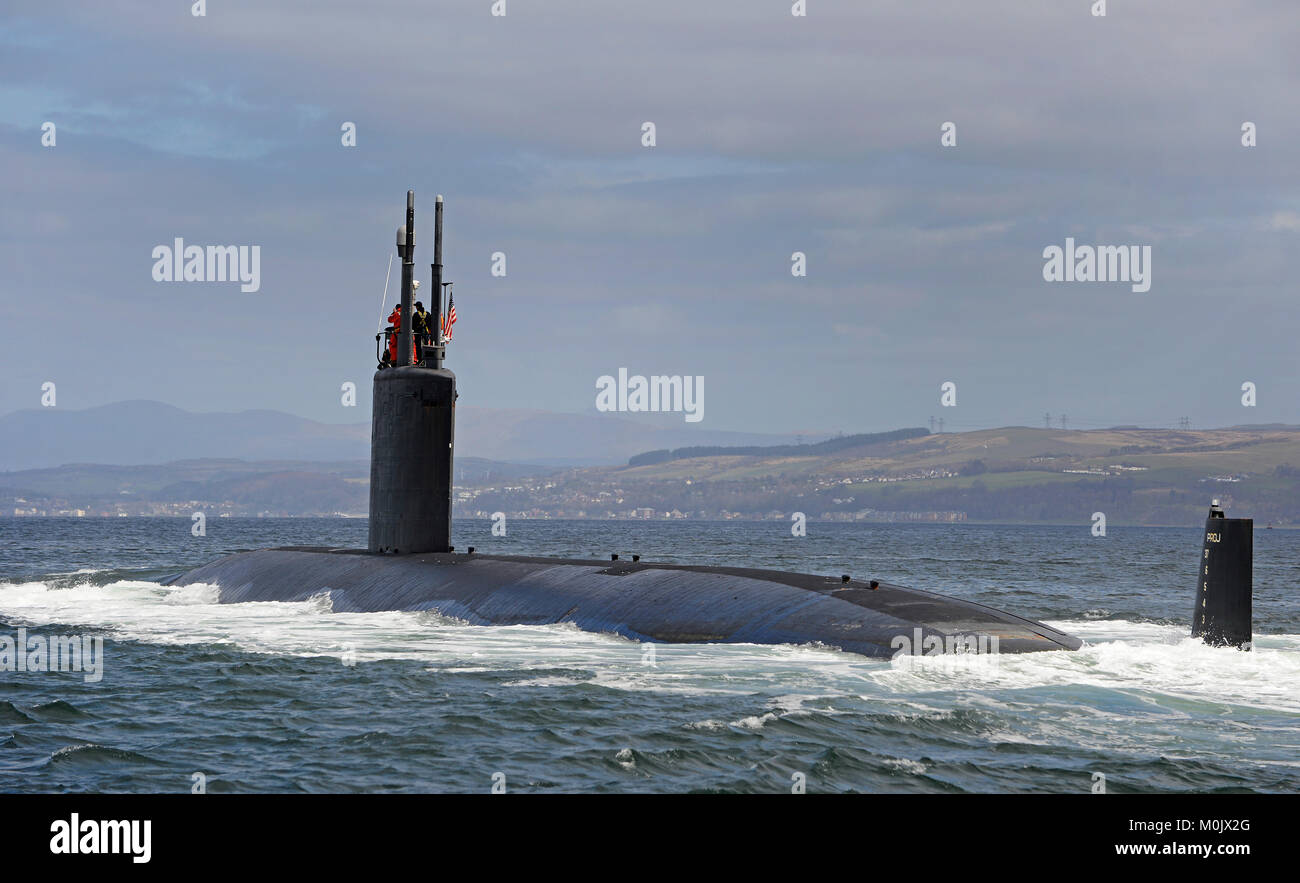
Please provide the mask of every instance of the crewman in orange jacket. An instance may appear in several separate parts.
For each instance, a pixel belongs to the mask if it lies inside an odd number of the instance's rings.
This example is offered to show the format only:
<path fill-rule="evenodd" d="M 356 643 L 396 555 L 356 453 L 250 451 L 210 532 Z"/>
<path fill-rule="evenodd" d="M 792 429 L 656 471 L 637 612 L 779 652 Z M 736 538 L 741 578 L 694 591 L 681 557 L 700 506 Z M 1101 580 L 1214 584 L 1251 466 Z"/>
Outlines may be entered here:
<path fill-rule="evenodd" d="M 397 366 L 398 340 L 400 336 L 401 324 L 401 309 L 399 303 L 394 309 L 387 320 L 392 329 L 388 339 L 388 350 L 390 365 Z"/>

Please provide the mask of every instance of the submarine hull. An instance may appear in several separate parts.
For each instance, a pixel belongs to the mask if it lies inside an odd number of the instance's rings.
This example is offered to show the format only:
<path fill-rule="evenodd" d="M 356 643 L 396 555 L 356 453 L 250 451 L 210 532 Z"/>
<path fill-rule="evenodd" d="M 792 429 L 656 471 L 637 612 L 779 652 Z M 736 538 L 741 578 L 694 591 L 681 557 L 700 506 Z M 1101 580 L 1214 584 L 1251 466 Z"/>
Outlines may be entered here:
<path fill-rule="evenodd" d="M 570 623 L 586 631 L 617 634 L 638 641 L 677 643 L 820 644 L 871 657 L 940 652 L 1023 652 L 1078 649 L 1082 641 L 1049 626 L 975 603 L 886 583 L 873 590 L 867 582 L 757 569 L 451 553 L 380 555 L 358 550 L 295 547 L 244 552 L 220 559 L 170 580 L 172 585 L 211 584 L 218 588 L 220 602 L 300 601 L 327 593 L 336 612 L 431 611 L 478 625 L 535 625 Z"/>
<path fill-rule="evenodd" d="M 1047 626 L 977 604 L 898 586 L 764 570 L 627 562 L 609 562 L 453 553 L 451 544 L 456 376 L 442 365 L 448 338 L 440 320 L 419 364 L 412 364 L 415 223 L 413 191 L 407 190 L 405 223 L 395 237 L 402 265 L 397 364 L 374 375 L 368 550 L 309 547 L 256 550 L 229 556 L 172 579 L 172 585 L 215 584 L 221 602 L 293 602 L 327 594 L 335 612 L 432 611 L 479 625 L 539 625 L 569 623 L 588 631 L 620 635 L 638 641 L 688 643 L 818 644 L 873 657 L 1078 649 L 1081 641 Z M 450 333 L 451 284 L 442 279 L 442 195 L 436 198 L 431 298 L 440 318 L 445 295 Z"/>

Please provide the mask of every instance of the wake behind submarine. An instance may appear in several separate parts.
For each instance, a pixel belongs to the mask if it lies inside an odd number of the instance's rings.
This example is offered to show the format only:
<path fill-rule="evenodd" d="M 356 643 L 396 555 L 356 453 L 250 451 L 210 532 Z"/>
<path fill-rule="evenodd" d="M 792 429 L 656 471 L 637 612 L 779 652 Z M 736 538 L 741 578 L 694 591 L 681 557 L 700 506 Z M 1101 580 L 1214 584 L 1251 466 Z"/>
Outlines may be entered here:
<path fill-rule="evenodd" d="M 871 657 L 977 652 L 1015 653 L 1079 649 L 1081 640 L 1044 624 L 972 602 L 878 581 L 743 568 L 661 564 L 638 560 L 578 560 L 456 552 L 450 542 L 456 389 L 456 376 L 444 366 L 442 248 L 443 198 L 436 200 L 431 298 L 436 310 L 429 342 L 416 341 L 412 327 L 414 268 L 414 192 L 407 191 L 406 224 L 397 231 L 397 248 L 402 261 L 400 318 L 392 362 L 383 358 L 373 380 L 373 398 L 368 548 L 284 547 L 228 555 L 170 580 L 171 585 L 215 584 L 221 604 L 260 601 L 296 602 L 326 593 L 335 612 L 432 611 L 480 626 L 570 623 L 583 630 L 616 634 L 641 642 L 687 643 L 818 644 Z M 1248 601 L 1246 639 L 1250 637 Z"/>

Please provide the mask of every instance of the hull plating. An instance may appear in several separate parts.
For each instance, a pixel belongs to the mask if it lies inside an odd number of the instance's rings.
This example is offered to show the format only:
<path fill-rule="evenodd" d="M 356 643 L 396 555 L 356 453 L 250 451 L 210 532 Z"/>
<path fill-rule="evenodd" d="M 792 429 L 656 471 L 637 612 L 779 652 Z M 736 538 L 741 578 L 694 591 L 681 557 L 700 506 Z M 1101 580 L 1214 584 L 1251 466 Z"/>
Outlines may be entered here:
<path fill-rule="evenodd" d="M 1031 620 L 966 601 L 883 583 L 875 591 L 863 582 L 768 570 L 443 553 L 390 556 L 347 550 L 288 548 L 246 552 L 226 557 L 173 579 L 175 585 L 216 584 L 221 602 L 300 601 L 327 592 L 337 612 L 432 610 L 479 625 L 571 623 L 584 630 L 617 634 L 640 642 L 693 643 L 821 644 L 872 657 L 889 657 L 914 644 L 918 628 L 923 639 L 937 638 L 941 647 L 975 647 L 1005 653 L 1079 649 L 1079 639 Z"/>

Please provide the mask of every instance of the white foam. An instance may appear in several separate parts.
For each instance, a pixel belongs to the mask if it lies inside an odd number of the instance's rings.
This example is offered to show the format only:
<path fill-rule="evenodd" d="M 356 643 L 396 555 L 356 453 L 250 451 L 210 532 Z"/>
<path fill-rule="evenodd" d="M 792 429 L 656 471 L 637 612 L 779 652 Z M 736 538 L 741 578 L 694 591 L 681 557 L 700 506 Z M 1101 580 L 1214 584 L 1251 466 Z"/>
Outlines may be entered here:
<path fill-rule="evenodd" d="M 823 647 L 747 645 L 655 645 L 654 665 L 647 664 L 640 643 L 612 635 L 585 632 L 572 625 L 477 627 L 430 612 L 337 613 L 326 592 L 300 603 L 265 602 L 219 605 L 214 586 L 169 587 L 146 581 L 120 581 L 101 586 L 86 582 L 65 586 L 36 582 L 0 584 L 0 616 L 17 625 L 102 628 L 117 638 L 166 645 L 213 644 L 280 656 L 327 656 L 361 662 L 384 659 L 418 660 L 440 671 L 518 671 L 520 687 L 537 688 L 583 682 L 616 689 L 767 697 L 753 714 L 727 725 L 758 730 L 776 716 L 835 712 L 835 697 L 891 702 L 906 697 L 907 711 L 927 715 L 943 713 L 953 691 L 971 697 L 962 702 L 998 703 L 994 693 L 1067 685 L 1126 691 L 1146 701 L 1169 703 L 1168 698 L 1300 712 L 1300 635 L 1257 635 L 1254 652 L 1207 647 L 1176 625 L 1087 619 L 1052 624 L 1087 641 L 1081 651 L 1004 655 L 982 654 L 902 660 L 873 660 Z"/>
<path fill-rule="evenodd" d="M 518 686 L 542 687 L 585 680 L 618 689 L 700 693 L 752 693 L 756 682 L 802 684 L 811 661 L 819 657 L 838 661 L 844 654 L 807 648 L 742 645 L 656 645 L 655 665 L 645 664 L 641 644 L 615 635 L 585 632 L 570 623 L 544 626 L 475 626 L 431 612 L 335 613 L 327 592 L 296 603 L 268 602 L 217 604 L 217 587 L 199 584 L 175 588 L 144 581 L 120 581 L 101 586 L 85 582 L 67 587 L 38 582 L 0 584 L 0 615 L 16 624 L 90 627 L 107 631 L 117 638 L 167 645 L 218 644 L 253 652 L 287 656 L 332 656 L 344 660 L 415 659 L 446 672 L 584 668 L 592 677 L 571 679 L 551 673 L 518 680 Z"/>
<path fill-rule="evenodd" d="M 893 768 L 910 775 L 920 775 L 925 773 L 927 769 L 926 765 L 920 762 L 905 758 L 894 758 L 885 760 L 885 765 Z"/>
<path fill-rule="evenodd" d="M 746 717 L 731 723 L 731 726 L 738 727 L 744 729 L 759 730 L 767 723 L 779 719 L 780 716 L 774 712 L 768 712 L 761 715 L 757 715 Z"/>
<path fill-rule="evenodd" d="M 896 661 L 892 668 L 872 675 L 874 682 L 892 692 L 909 693 L 963 689 L 985 691 L 1071 685 L 1129 691 L 1149 697 L 1176 697 L 1190 701 L 1226 703 L 1286 712 L 1300 711 L 1300 635 L 1256 635 L 1253 652 L 1211 647 L 1188 635 L 1185 627 L 1157 623 L 1081 620 L 1051 624 L 1086 640 L 1084 648 L 1074 652 L 939 657 Z"/>

